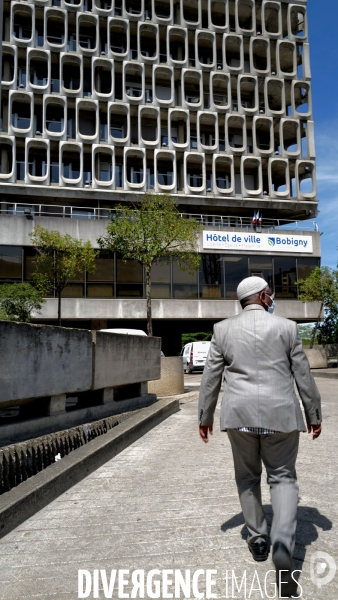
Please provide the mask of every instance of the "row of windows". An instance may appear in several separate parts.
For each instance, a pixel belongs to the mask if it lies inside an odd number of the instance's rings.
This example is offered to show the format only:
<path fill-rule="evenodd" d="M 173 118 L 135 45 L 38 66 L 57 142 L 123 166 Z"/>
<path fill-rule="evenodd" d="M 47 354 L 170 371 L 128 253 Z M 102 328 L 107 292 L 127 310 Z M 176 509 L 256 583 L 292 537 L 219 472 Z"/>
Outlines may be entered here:
<path fill-rule="evenodd" d="M 306 6 L 273 1 L 257 2 L 253 0 L 213 0 L 193 2 L 186 0 L 174 4 L 174 0 L 114 0 L 38 0 L 38 6 L 45 6 L 44 19 L 40 8 L 34 6 L 35 0 L 31 3 L 11 2 L 10 18 L 11 22 L 10 38 L 22 44 L 33 42 L 35 26 L 37 36 L 43 38 L 45 29 L 49 45 L 62 45 L 67 34 L 67 18 L 95 28 L 104 18 L 121 17 L 133 22 L 148 21 L 166 26 L 176 24 L 189 29 L 205 29 L 215 31 L 229 31 L 244 35 L 262 35 L 273 38 L 308 39 Z"/>
<path fill-rule="evenodd" d="M 319 265 L 319 258 L 253 256 L 209 254 L 202 254 L 199 270 L 192 274 L 179 270 L 176 260 L 171 260 L 167 263 L 157 263 L 152 270 L 152 298 L 167 299 L 221 299 L 236 300 L 236 289 L 242 279 L 251 275 L 262 276 L 275 292 L 277 299 L 297 299 L 298 295 L 296 280 L 308 277 L 313 269 Z M 145 298 L 145 282 L 142 268 L 137 261 L 124 261 L 115 254 L 114 258 L 97 258 L 96 263 L 97 269 L 94 274 L 83 274 L 76 280 L 67 285 L 63 293 L 63 297 L 114 298 Z M 33 269 L 33 249 L 4 246 L 0 246 L 0 282 L 30 281 Z"/>
<path fill-rule="evenodd" d="M 176 193 L 181 190 L 187 193 L 201 193 L 212 192 L 219 195 L 233 196 L 237 195 L 262 197 L 266 195 L 282 198 L 297 197 L 300 201 L 316 197 L 314 161 L 298 160 L 289 164 L 288 160 L 275 156 L 263 162 L 261 157 L 249 156 L 234 157 L 218 154 L 216 147 L 208 146 L 214 152 L 211 156 L 199 151 L 186 152 L 178 159 L 174 151 L 164 148 L 153 151 L 137 148 L 124 148 L 123 153 L 118 153 L 111 147 L 103 145 L 95 145 L 84 153 L 81 144 L 61 142 L 58 155 L 55 148 L 51 150 L 47 142 L 26 140 L 26 147 L 16 146 L 14 140 L 0 139 L 0 179 L 10 181 L 23 181 L 28 184 L 34 184 L 86 187 L 133 190 L 143 191 L 152 189 L 158 192 L 169 192 Z M 205 144 L 202 150 L 214 141 L 211 133 L 202 133 L 200 138 Z M 197 139 L 190 135 L 190 144 L 197 143 Z M 241 136 L 231 135 L 234 141 Z M 162 136 L 168 140 L 167 133 Z M 149 125 L 149 132 L 153 131 Z M 238 149 L 234 146 L 234 153 Z"/>

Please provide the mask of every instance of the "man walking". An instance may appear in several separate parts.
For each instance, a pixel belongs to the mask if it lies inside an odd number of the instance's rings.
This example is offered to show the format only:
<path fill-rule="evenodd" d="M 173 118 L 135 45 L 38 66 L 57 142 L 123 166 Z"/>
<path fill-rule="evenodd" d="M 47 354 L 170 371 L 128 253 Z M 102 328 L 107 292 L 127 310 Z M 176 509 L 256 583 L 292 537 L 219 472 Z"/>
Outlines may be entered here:
<path fill-rule="evenodd" d="M 213 419 L 222 379 L 224 373 L 224 392 L 221 410 L 221 430 L 227 431 L 232 448 L 237 486 L 241 505 L 248 532 L 248 547 L 255 561 L 265 561 L 268 556 L 268 542 L 267 525 L 262 506 L 260 482 L 263 462 L 266 468 L 274 517 L 271 530 L 272 557 L 276 568 L 276 577 L 281 597 L 290 597 L 297 592 L 297 585 L 292 576 L 293 568 L 292 557 L 295 541 L 298 488 L 295 467 L 299 441 L 299 431 L 307 431 L 299 403 L 294 391 L 295 380 L 305 413 L 308 433 L 313 433 L 313 440 L 321 434 L 321 413 L 320 396 L 303 350 L 296 323 L 271 314 L 274 309 L 273 295 L 266 281 L 260 277 L 253 276 L 242 280 L 237 289 L 237 295 L 243 310 L 241 314 L 216 324 L 200 387 L 199 410 L 200 434 L 204 442 L 208 442 L 208 432 L 212 433 Z"/>

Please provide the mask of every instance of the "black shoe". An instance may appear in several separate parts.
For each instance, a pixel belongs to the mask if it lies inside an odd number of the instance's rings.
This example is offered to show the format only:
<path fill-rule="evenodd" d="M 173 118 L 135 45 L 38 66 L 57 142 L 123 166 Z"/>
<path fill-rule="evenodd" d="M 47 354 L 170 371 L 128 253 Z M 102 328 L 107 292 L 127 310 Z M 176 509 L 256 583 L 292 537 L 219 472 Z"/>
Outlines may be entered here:
<path fill-rule="evenodd" d="M 294 570 L 292 558 L 291 554 L 285 545 L 281 542 L 275 542 L 273 548 L 272 559 L 276 569 L 276 578 L 277 588 L 279 592 L 279 597 L 282 598 L 294 597 L 293 596 L 297 597 L 297 582 L 291 577 Z"/>
<path fill-rule="evenodd" d="M 254 542 L 255 541 L 251 542 L 248 542 L 248 546 L 251 553 L 255 561 L 259 562 L 266 561 L 268 557 L 269 552 L 268 547 L 268 545 L 266 541 Z"/>

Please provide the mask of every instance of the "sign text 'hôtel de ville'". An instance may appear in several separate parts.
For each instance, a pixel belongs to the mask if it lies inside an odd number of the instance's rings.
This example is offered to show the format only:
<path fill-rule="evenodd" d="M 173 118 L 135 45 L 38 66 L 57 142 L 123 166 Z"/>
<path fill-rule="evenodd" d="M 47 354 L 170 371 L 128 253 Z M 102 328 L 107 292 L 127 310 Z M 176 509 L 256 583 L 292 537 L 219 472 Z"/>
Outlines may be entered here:
<path fill-rule="evenodd" d="M 312 236 L 279 234 L 267 234 L 252 232 L 227 232 L 203 231 L 203 249 L 226 250 L 245 250 L 269 252 L 276 252 L 309 253 L 313 253 Z"/>

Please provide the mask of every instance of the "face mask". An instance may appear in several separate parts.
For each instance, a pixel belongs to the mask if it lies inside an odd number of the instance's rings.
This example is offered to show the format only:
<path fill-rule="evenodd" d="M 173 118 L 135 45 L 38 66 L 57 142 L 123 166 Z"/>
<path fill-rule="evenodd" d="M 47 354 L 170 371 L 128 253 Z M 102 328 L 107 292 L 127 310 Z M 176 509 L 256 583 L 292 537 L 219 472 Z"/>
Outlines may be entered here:
<path fill-rule="evenodd" d="M 268 312 L 271 314 L 273 314 L 275 309 L 275 302 L 276 301 L 272 300 L 272 305 L 268 307 Z"/>

